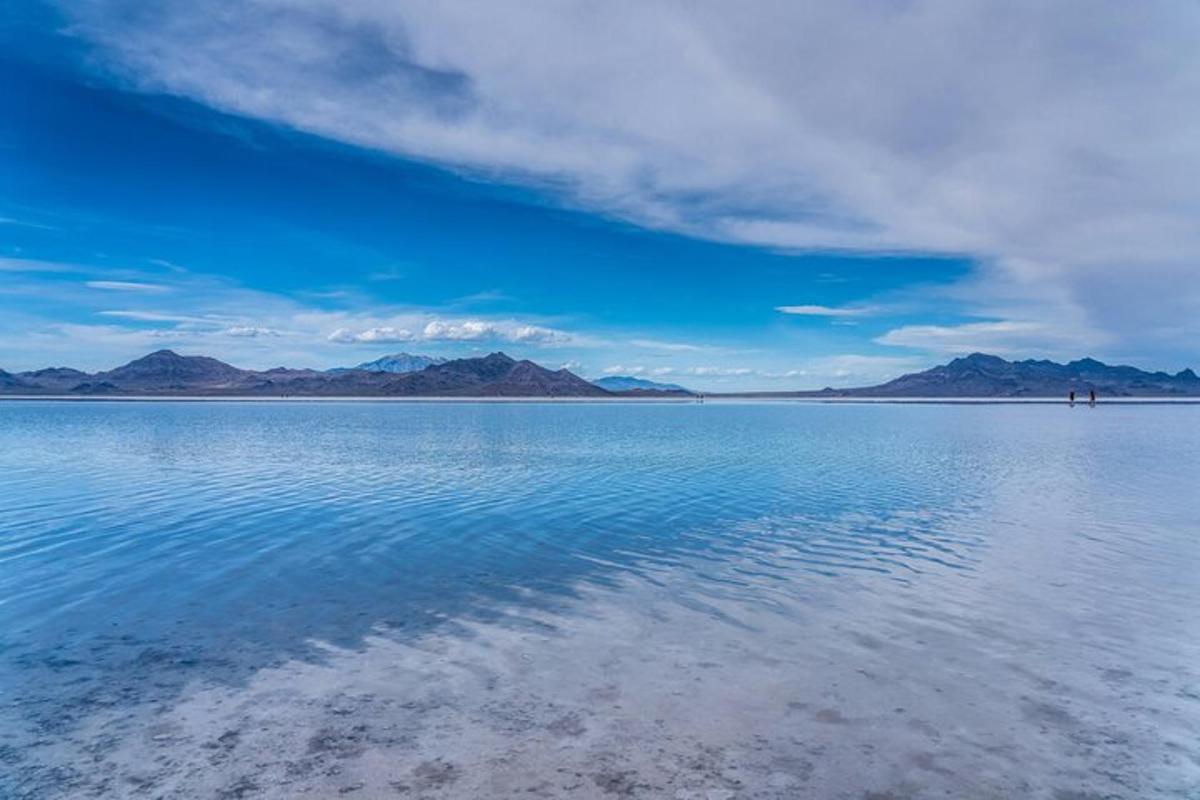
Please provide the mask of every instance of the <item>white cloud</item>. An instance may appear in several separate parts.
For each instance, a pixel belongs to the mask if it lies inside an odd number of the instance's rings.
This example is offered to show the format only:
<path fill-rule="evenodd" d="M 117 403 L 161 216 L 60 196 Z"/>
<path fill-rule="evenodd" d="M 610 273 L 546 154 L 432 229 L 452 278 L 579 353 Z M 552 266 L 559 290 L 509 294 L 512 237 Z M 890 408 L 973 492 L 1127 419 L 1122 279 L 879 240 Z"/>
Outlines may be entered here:
<path fill-rule="evenodd" d="M 61 4 L 76 33 L 94 42 L 110 64 L 144 89 L 185 95 L 223 110 L 263 118 L 342 141 L 562 190 L 567 201 L 645 224 L 723 240 L 797 248 L 969 253 L 990 265 L 994 286 L 1005 284 L 1016 319 L 1051 324 L 1062 311 L 1080 310 L 1084 323 L 1131 343 L 1188 348 L 1200 331 L 1200 136 L 1200 5 L 1169 0 L 1106 4 L 1025 0 L 998 5 L 984 0 L 913 0 L 903 3 L 803 3 L 763 0 L 749 12 L 722 2 L 607 4 L 551 2 L 456 4 L 425 0 L 396 4 L 365 0 L 316 0 L 304 5 L 267 0 L 164 3 L 153 13 L 120 13 L 127 0 Z"/>
<path fill-rule="evenodd" d="M 828 317 L 847 317 L 864 316 L 877 313 L 878 309 L 872 306 L 851 306 L 835 307 L 819 305 L 788 305 L 775 307 L 776 312 L 792 315 Z"/>
<path fill-rule="evenodd" d="M 346 344 L 401 342 L 475 342 L 491 340 L 500 340 L 523 344 L 551 345 L 573 341 L 574 337 L 566 332 L 542 326 L 504 321 L 490 321 L 473 319 L 452 321 L 434 319 L 417 326 L 418 333 L 408 328 L 391 325 L 374 326 L 357 332 L 348 327 L 339 327 L 327 336 L 327 341 Z"/>
<path fill-rule="evenodd" d="M 564 332 L 536 325 L 522 325 L 509 333 L 511 339 L 516 342 L 545 343 L 557 343 L 569 341 L 571 337 Z"/>
<path fill-rule="evenodd" d="M 501 339 L 516 343 L 537 344 L 557 344 L 569 341 L 573 338 L 568 333 L 539 325 L 475 320 L 452 322 L 435 320 L 428 323 L 423 330 L 422 338 L 428 341 L 479 341 L 493 339 Z"/>
<path fill-rule="evenodd" d="M 497 329 L 490 323 L 474 320 L 455 323 L 449 323 L 435 320 L 428 323 L 423 330 L 422 338 L 429 340 L 476 341 L 497 336 Z"/>
<path fill-rule="evenodd" d="M 90 288 L 110 291 L 144 293 L 161 293 L 170 291 L 169 287 L 157 284 L 129 281 L 101 280 L 92 280 L 85 283 Z"/>
<path fill-rule="evenodd" d="M 415 338 L 413 333 L 409 330 L 387 326 L 380 326 L 367 329 L 356 333 L 347 328 L 339 328 L 333 331 L 327 338 L 329 342 L 346 343 L 384 343 L 407 342 L 411 341 Z"/>
<path fill-rule="evenodd" d="M 276 337 L 282 335 L 280 331 L 271 328 L 249 325 L 235 325 L 224 329 L 223 333 L 228 336 L 247 338 L 268 337 Z"/>

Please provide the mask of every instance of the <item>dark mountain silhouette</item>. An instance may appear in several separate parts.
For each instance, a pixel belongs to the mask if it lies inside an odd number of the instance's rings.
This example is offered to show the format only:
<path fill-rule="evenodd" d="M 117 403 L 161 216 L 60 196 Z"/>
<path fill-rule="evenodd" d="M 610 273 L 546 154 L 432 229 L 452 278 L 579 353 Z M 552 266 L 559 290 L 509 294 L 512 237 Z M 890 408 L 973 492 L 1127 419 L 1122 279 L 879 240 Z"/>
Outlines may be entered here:
<path fill-rule="evenodd" d="M 517 361 L 498 351 L 485 357 L 453 360 L 418 371 L 397 376 L 387 386 L 387 394 L 415 396 L 606 396 L 611 394 L 566 370 L 551 371 L 528 360 Z"/>
<path fill-rule="evenodd" d="M 495 396 L 607 396 L 609 392 L 575 375 L 566 369 L 551 371 L 531 361 L 524 360 L 515 363 L 503 380 L 484 387 L 484 394 Z"/>
<path fill-rule="evenodd" d="M 201 356 L 183 356 L 169 350 L 160 350 L 109 371 L 91 374 L 65 368 L 53 368 L 14 375 L 0 371 L 0 393 L 15 394 L 261 396 L 422 396 L 603 397 L 611 394 L 566 370 L 550 371 L 530 361 L 517 361 L 502 353 L 435 364 L 418 371 L 399 374 L 385 371 L 353 369 L 329 372 L 281 367 L 263 371 L 243 370 L 212 358 Z"/>
<path fill-rule="evenodd" d="M 1189 368 L 1172 375 L 1165 372 L 1149 372 L 1129 366 L 1110 366 L 1089 357 L 1063 364 L 1045 360 L 1008 361 L 997 356 L 975 353 L 925 371 L 906 375 L 876 386 L 842 390 L 826 389 L 817 394 L 857 397 L 935 397 L 958 398 L 981 397 L 1065 397 L 1071 390 L 1084 399 L 1092 389 L 1099 395 L 1113 397 L 1147 397 L 1200 396 L 1200 378 Z"/>
<path fill-rule="evenodd" d="M 164 389 L 200 387 L 218 387 L 235 385 L 246 376 L 246 372 L 218 360 L 202 356 L 182 356 L 166 349 L 155 352 L 109 371 L 96 374 L 95 379 L 128 389 Z"/>
<path fill-rule="evenodd" d="M 336 371 L 278 368 L 263 371 L 243 370 L 209 357 L 180 355 L 169 350 L 160 350 L 109 371 L 90 374 L 62 366 L 14 374 L 0 370 L 0 395 L 133 395 L 389 397 L 534 397 L 691 396 L 687 390 L 660 389 L 602 379 L 595 385 L 564 369 L 553 371 L 527 360 L 514 360 L 500 351 L 483 357 L 456 359 L 408 373 L 353 369 Z M 911 397 L 951 398 L 1064 397 L 1072 390 L 1083 400 L 1092 389 L 1103 397 L 1200 397 L 1200 378 L 1189 368 L 1174 374 L 1144 371 L 1130 366 L 1110 366 L 1090 358 L 1062 364 L 1044 360 L 1012 361 L 977 353 L 876 386 L 813 392 L 740 393 L 753 396 L 906 398 Z"/>

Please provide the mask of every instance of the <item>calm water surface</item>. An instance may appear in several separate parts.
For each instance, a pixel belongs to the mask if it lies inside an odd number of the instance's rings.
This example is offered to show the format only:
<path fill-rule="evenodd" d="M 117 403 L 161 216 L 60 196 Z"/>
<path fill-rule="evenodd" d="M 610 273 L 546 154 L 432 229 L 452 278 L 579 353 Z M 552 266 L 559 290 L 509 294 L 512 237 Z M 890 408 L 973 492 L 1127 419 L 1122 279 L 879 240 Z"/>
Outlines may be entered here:
<path fill-rule="evenodd" d="M 0 402 L 0 797 L 290 797 L 1045 798 L 1200 798 L 1200 409 L 1189 407 L 870 406 L 790 404 L 669 404 L 101 403 Z"/>

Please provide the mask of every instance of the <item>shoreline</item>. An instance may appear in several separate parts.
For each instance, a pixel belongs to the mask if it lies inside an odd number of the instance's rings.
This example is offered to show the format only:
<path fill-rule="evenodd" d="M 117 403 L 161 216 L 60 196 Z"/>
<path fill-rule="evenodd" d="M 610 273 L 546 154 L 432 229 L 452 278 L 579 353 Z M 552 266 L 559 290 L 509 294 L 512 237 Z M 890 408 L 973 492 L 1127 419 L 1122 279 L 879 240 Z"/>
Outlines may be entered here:
<path fill-rule="evenodd" d="M 228 395 L 117 395 L 100 396 L 57 395 L 0 395 L 0 401 L 30 402 L 34 401 L 114 403 L 119 402 L 310 403 L 440 403 L 455 404 L 484 403 L 515 404 L 652 404 L 759 403 L 925 405 L 1071 405 L 1067 400 L 1051 397 L 946 397 L 807 397 L 732 395 L 707 395 L 703 397 L 517 397 L 449 396 L 394 397 L 380 396 L 250 396 Z M 1111 397 L 1097 399 L 1096 405 L 1200 405 L 1200 397 Z M 1089 402 L 1077 400 L 1074 405 L 1087 407 Z"/>

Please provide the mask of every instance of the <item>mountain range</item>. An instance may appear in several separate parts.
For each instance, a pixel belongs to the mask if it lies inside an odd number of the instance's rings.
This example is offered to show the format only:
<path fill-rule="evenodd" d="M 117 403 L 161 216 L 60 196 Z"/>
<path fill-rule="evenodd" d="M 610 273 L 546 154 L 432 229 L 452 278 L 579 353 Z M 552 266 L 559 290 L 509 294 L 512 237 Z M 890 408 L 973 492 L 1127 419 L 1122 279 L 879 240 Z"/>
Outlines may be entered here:
<path fill-rule="evenodd" d="M 1200 379 L 1190 368 L 1171 375 L 1165 372 L 1150 372 L 1129 366 L 1110 366 L 1089 357 L 1063 364 L 1047 360 L 1008 361 L 997 356 L 975 353 L 925 371 L 908 374 L 876 386 L 848 389 L 827 388 L 818 392 L 788 393 L 797 396 L 900 398 L 924 397 L 941 398 L 1065 397 L 1072 391 L 1085 400 L 1089 390 L 1108 397 L 1179 397 L 1200 396 Z"/>
<path fill-rule="evenodd" d="M 17 395 L 301 396 L 330 397 L 534 397 L 693 396 L 681 386 L 625 376 L 611 376 L 592 383 L 565 369 L 551 370 L 528 360 L 516 360 L 499 351 L 483 357 L 443 360 L 398 354 L 353 368 L 325 371 L 279 367 L 263 371 L 244 370 L 210 357 L 181 355 L 163 349 L 111 370 L 90 373 L 60 366 L 13 374 L 0 369 L 0 394 Z M 1087 358 L 1063 364 L 1045 360 L 1008 361 L 997 356 L 975 353 L 925 371 L 909 374 L 876 386 L 808 392 L 738 393 L 743 396 L 838 398 L 940 398 L 1064 397 L 1074 390 L 1082 400 L 1090 390 L 1107 397 L 1200 397 L 1200 378 L 1189 368 L 1176 373 L 1149 372 L 1128 366 L 1112 366 Z M 427 366 L 406 371 L 401 359 L 428 359 Z M 387 370 L 388 360 L 398 362 Z"/>
<path fill-rule="evenodd" d="M 111 370 L 91 374 L 61 367 L 14 374 L 0 371 L 0 394 L 92 395 L 305 396 L 369 396 L 604 397 L 613 394 L 563 369 L 554 372 L 527 360 L 516 360 L 500 352 L 481 357 L 431 363 L 420 369 L 400 373 L 378 368 L 354 368 L 328 372 L 315 370 L 279 368 L 262 371 L 244 370 L 205 356 L 183 356 L 169 350 L 160 350 Z"/>

